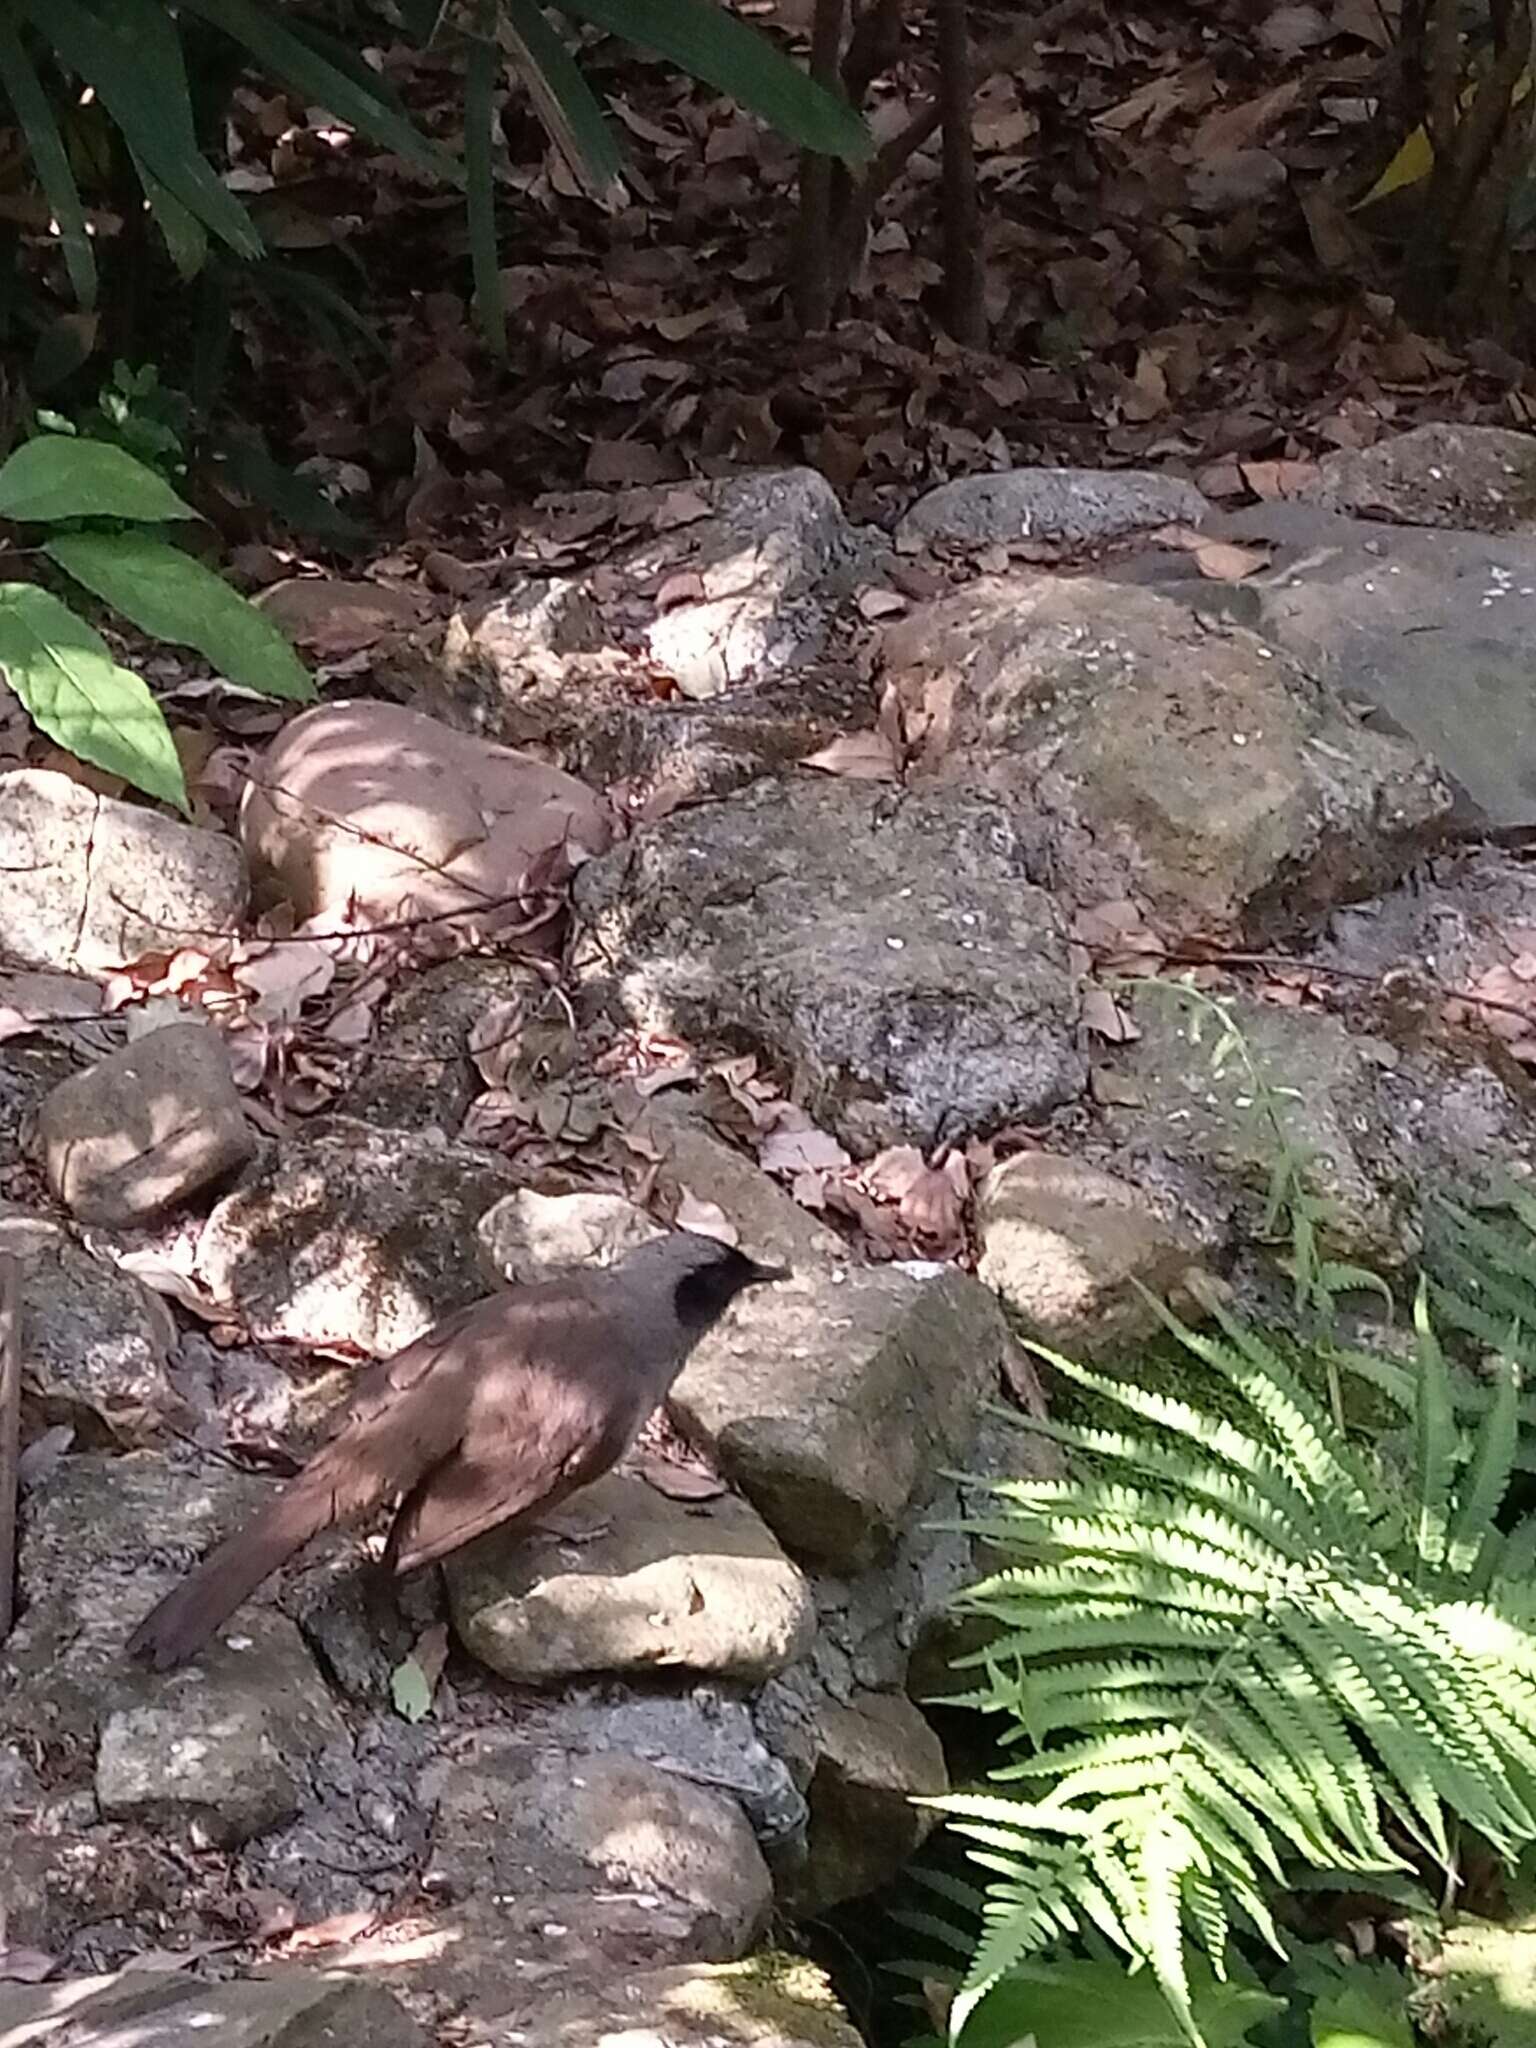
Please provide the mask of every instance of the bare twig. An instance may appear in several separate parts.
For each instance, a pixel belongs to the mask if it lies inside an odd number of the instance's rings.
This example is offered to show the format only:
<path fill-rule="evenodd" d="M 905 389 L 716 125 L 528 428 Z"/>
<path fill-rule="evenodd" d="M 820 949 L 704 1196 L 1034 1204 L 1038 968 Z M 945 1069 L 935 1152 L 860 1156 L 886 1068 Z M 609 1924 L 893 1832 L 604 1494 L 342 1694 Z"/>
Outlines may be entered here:
<path fill-rule="evenodd" d="M 21 1373 L 21 1355 L 19 1262 L 14 1254 L 0 1252 L 0 1643 L 8 1637 L 14 1620 Z"/>

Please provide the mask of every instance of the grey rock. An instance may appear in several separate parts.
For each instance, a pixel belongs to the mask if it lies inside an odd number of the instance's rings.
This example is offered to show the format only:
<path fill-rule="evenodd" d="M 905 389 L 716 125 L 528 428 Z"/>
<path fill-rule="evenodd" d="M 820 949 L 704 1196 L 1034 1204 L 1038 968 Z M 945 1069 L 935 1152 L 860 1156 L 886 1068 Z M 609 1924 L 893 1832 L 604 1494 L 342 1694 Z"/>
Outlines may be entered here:
<path fill-rule="evenodd" d="M 38 1132 L 45 1175 L 55 1196 L 84 1220 L 119 1227 L 151 1222 L 238 1172 L 255 1153 L 255 1137 L 233 1082 L 227 1050 L 217 1030 L 204 1024 L 170 1024 L 151 1032 L 51 1092 L 38 1113 Z"/>
<path fill-rule="evenodd" d="M 53 1221 L 20 1209 L 0 1208 L 0 1247 L 21 1261 L 19 1306 L 27 1361 L 29 1410 L 46 1426 L 68 1426 L 84 1447 L 115 1441 L 120 1431 L 137 1432 L 148 1416 L 171 1405 L 166 1362 L 175 1327 L 162 1302 L 128 1273 L 86 1251 Z"/>
<path fill-rule="evenodd" d="M 917 613 L 886 634 L 886 665 L 899 696 L 916 706 L 948 703 L 917 764 L 918 777 L 1012 801 L 1017 831 L 1036 835 L 1036 859 L 1050 858 L 1061 889 L 1082 905 L 1134 894 L 1174 931 L 1239 932 L 1259 938 L 1296 931 L 1340 902 L 1365 896 L 1397 879 L 1438 839 L 1450 810 L 1450 793 L 1427 760 L 1398 739 L 1371 731 L 1291 660 L 1251 634 L 1154 592 L 1100 579 L 1022 575 L 981 580 Z"/>
<path fill-rule="evenodd" d="M 653 525 L 655 534 L 620 548 L 601 567 L 555 585 L 536 581 L 449 624 L 442 655 L 446 691 L 462 705 L 478 700 L 480 729 L 522 738 L 530 735 L 528 699 L 569 688 L 574 666 L 614 648 L 632 647 L 673 677 L 684 697 L 703 700 L 813 661 L 825 642 L 836 587 L 855 559 L 854 539 L 829 483 L 813 470 L 763 471 L 677 489 L 630 493 L 620 502 L 633 523 Z M 668 603 L 658 610 L 656 599 L 671 584 Z M 672 517 L 687 498 L 687 517 Z"/>
<path fill-rule="evenodd" d="M 483 1088 L 469 1052 L 469 1033 L 496 1004 L 515 999 L 533 978 L 529 969 L 506 959 L 474 956 L 440 962 L 412 975 L 383 1008 L 373 1042 L 364 1052 L 360 1072 L 337 1107 L 347 1116 L 388 1128 L 415 1131 L 431 1126 L 450 1136 L 457 1133 L 470 1104 Z"/>
<path fill-rule="evenodd" d="M 1344 700 L 1372 707 L 1380 719 L 1432 756 L 1460 792 L 1466 820 L 1510 827 L 1536 820 L 1536 750 L 1528 714 L 1530 678 L 1536 667 L 1536 527 L 1504 537 L 1346 519 L 1303 503 L 1277 502 L 1223 520 L 1219 530 L 1241 543 L 1267 545 L 1273 553 L 1272 569 L 1241 587 L 1253 598 L 1253 623 L 1266 639 L 1315 671 Z"/>
<path fill-rule="evenodd" d="M 1213 510 L 1201 492 L 1187 481 L 1155 472 L 1037 467 L 957 479 L 929 491 L 912 506 L 896 529 L 896 545 L 905 549 L 940 541 L 977 545 L 1026 541 L 1071 544 L 1107 540 L 1171 522 L 1199 526 Z"/>
<path fill-rule="evenodd" d="M 1197 1241 L 1176 1215 L 1161 1213 L 1146 1190 L 1106 1174 L 1080 1159 L 1027 1151 L 998 1164 L 982 1183 L 977 1203 L 978 1278 L 1001 1296 L 1031 1336 L 1068 1356 L 1094 1361 L 1134 1343 L 1158 1329 L 1157 1315 L 1148 1295 L 1167 1301 L 1181 1314 L 1188 1315 L 1196 1303 L 1188 1278 L 1199 1263 Z"/>
<path fill-rule="evenodd" d="M 1446 422 L 1429 422 L 1360 450 L 1335 450 L 1321 460 L 1318 478 L 1299 495 L 1327 509 L 1404 525 L 1471 529 L 1490 534 L 1536 532 L 1536 449 L 1529 434 L 1511 429 Z"/>
<path fill-rule="evenodd" d="M 198 1846 L 234 1846 L 291 1820 L 302 1805 L 308 1769 L 341 1727 L 334 1706 L 292 1623 L 258 1608 L 243 1615 L 225 1631 L 220 1647 L 171 1679 L 124 1680 L 102 1723 L 94 1780 L 98 1804 L 104 1819 L 130 1821 L 189 1838 Z"/>
<path fill-rule="evenodd" d="M 725 795 L 763 777 L 784 771 L 844 732 L 869 724 L 874 711 L 869 685 L 861 676 L 819 665 L 757 688 L 743 688 L 703 703 L 647 704 L 629 702 L 582 711 L 569 730 L 554 735 L 564 757 L 579 774 L 599 786 L 621 785 L 628 813 L 643 818 L 663 809 Z"/>
<path fill-rule="evenodd" d="M 600 1988 L 524 2002 L 505 2016 L 521 2048 L 591 2048 L 598 2042 L 618 2048 L 750 2048 L 859 2048 L 861 2036 L 840 2008 L 824 1973 L 802 1958 L 768 1951 L 744 1963 L 632 1973 Z"/>
<path fill-rule="evenodd" d="M 1308 1155 L 1307 1184 L 1326 1204 L 1318 1235 L 1329 1255 L 1380 1272 L 1394 1272 L 1418 1252 L 1418 1178 L 1411 1131 L 1385 1113 L 1378 1080 L 1391 1049 L 1350 1033 L 1336 1017 L 1277 1007 L 1236 995 L 1226 1005 L 1277 1111 L 1293 1148 Z M 1274 1129 L 1255 1110 L 1251 1076 L 1228 1062 L 1218 1074 L 1213 1065 L 1212 1020 L 1195 1021 L 1172 995 L 1138 1002 L 1139 1041 L 1115 1052 L 1116 1102 L 1102 1112 L 1102 1127 L 1112 1146 L 1106 1165 L 1137 1185 L 1193 1191 L 1203 1182 L 1211 1202 L 1250 1240 L 1256 1235 L 1277 1153 Z"/>
<path fill-rule="evenodd" d="M 663 1201 L 675 1206 L 685 1195 L 719 1207 L 734 1230 L 739 1247 L 760 1260 L 800 1269 L 837 1263 L 846 1257 L 845 1242 L 743 1154 L 682 1105 L 662 1095 L 647 1105 L 628 1127 L 645 1154 L 656 1161 L 655 1189 Z"/>
<path fill-rule="evenodd" d="M 422 1884 L 448 1901 L 495 1900 L 507 1932 L 523 1935 L 530 1967 L 552 1956 L 570 1962 L 581 1947 L 616 1941 L 633 1961 L 732 1960 L 748 1951 L 766 1924 L 772 1898 L 772 1882 L 749 1825 L 736 1801 L 653 1764 L 617 1755 L 572 1756 L 567 1750 L 530 1750 L 514 1736 L 484 1729 L 471 1735 L 457 1760 L 428 1769 L 421 1796 L 437 1806 L 432 1851 Z"/>
<path fill-rule="evenodd" d="M 559 1269 L 588 1264 L 609 1265 L 662 1232 L 659 1225 L 623 1196 L 592 1191 L 547 1196 L 530 1189 L 518 1189 L 488 1209 L 476 1228 L 483 1270 L 493 1283 L 540 1281 Z"/>
<path fill-rule="evenodd" d="M 456 1633 L 472 1655 L 508 1679 L 539 1683 L 592 1672 L 688 1671 L 760 1683 L 802 1654 L 815 1630 L 815 1612 L 809 1588 L 750 1506 L 730 1495 L 692 1505 L 668 1499 L 637 1475 L 610 1474 L 582 1492 L 577 1503 L 584 1528 L 576 1540 L 556 1534 L 494 1532 L 447 1559 L 446 1574 Z"/>
<path fill-rule="evenodd" d="M 811 1816 L 807 1864 L 794 1885 L 791 1901 L 794 1911 L 812 1914 L 887 1885 L 938 1823 L 938 1814 L 913 1802 L 948 1791 L 948 1776 L 939 1739 L 911 1701 L 899 1694 L 863 1693 L 846 1705 L 828 1701 L 818 1713 L 819 1758 L 809 1791 Z"/>
<path fill-rule="evenodd" d="M 671 1406 L 685 1427 L 704 1443 L 792 1555 L 842 1570 L 863 1569 L 891 1548 L 904 1513 L 944 1466 L 962 1463 L 972 1445 L 979 1410 L 997 1385 L 1009 1339 L 997 1304 L 980 1284 L 951 1266 L 888 1266 L 809 1271 L 742 1297 L 728 1320 L 701 1343 L 674 1388 Z"/>
<path fill-rule="evenodd" d="M 292 1969 L 258 1978 L 214 1984 L 182 1976 L 128 1970 L 107 1979 L 97 1976 L 38 1985 L 0 1984 L 0 2033 L 7 2039 L 90 2043 L 110 2048 L 198 2048 L 215 2038 L 222 2048 L 336 2048 L 337 2043 L 366 2042 L 369 2048 L 425 2048 L 429 2037 L 389 1992 L 374 1984 L 316 1971 Z"/>
<path fill-rule="evenodd" d="M 352 1343 L 381 1356 L 411 1341 L 441 1315 L 486 1293 L 474 1257 L 474 1228 L 480 1216 L 515 1183 L 510 1167 L 489 1154 L 427 1134 L 380 1128 L 347 1118 L 316 1119 L 267 1160 L 253 1179 L 215 1206 L 198 1240 L 198 1268 L 205 1285 L 260 1336 L 315 1344 Z"/>
<path fill-rule="evenodd" d="M 35 1948 L 74 1963 L 83 1930 L 143 1914 L 169 1917 L 180 1910 L 185 1894 L 185 1856 L 154 1839 L 137 1837 L 124 1830 L 96 1824 L 93 1798 L 82 1795 L 88 1811 L 72 1826 L 55 1817 L 61 1802 L 39 1800 L 23 1814 L 0 1816 L 0 1913 L 4 1919 L 8 1946 Z"/>
<path fill-rule="evenodd" d="M 90 1777 L 99 1720 L 122 1700 L 138 1700 L 143 1679 L 124 1665 L 123 1646 L 132 1624 L 214 1540 L 228 1533 L 269 1491 L 261 1481 L 221 1465 L 192 1466 L 145 1453 L 115 1456 L 85 1452 L 62 1458 L 23 1498 L 20 1522 L 18 1622 L 0 1652 L 0 1734 L 43 1745 L 55 1759 L 74 1768 L 81 1782 Z"/>
<path fill-rule="evenodd" d="M 111 970 L 154 950 L 176 951 L 192 938 L 214 938 L 237 930 L 247 899 L 246 871 L 239 850 L 227 836 L 181 823 L 157 810 L 98 796 L 71 778 L 53 771 L 19 770 L 0 776 L 0 866 L 7 872 L 0 912 L 0 949 L 13 963 L 90 974 Z"/>
<path fill-rule="evenodd" d="M 760 1048 L 789 1065 L 797 1096 L 856 1148 L 906 1141 L 929 1145 L 1008 1118 L 1039 1119 L 1079 1091 L 1085 1073 L 1072 1037 L 1076 994 L 1060 912 L 1031 878 L 1027 851 L 1004 806 L 950 791 L 899 796 L 806 780 L 750 789 L 717 805 L 669 818 L 583 870 L 577 881 L 577 971 L 613 1014 L 643 1027 Z"/>

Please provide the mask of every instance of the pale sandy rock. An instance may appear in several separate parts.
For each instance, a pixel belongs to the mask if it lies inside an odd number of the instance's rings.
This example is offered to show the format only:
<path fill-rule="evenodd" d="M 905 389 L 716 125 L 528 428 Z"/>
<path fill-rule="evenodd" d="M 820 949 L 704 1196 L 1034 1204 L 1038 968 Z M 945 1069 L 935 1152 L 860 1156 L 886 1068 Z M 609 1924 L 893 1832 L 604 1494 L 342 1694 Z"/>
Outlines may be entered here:
<path fill-rule="evenodd" d="M 287 725 L 255 765 L 241 806 L 240 837 L 260 886 L 292 903 L 301 917 L 342 916 L 351 908 L 372 920 L 482 908 L 487 929 L 525 921 L 528 905 L 509 901 L 530 884 L 537 889 L 557 885 L 581 859 L 608 846 L 612 830 L 597 797 L 576 779 L 527 755 L 466 735 L 421 714 L 381 702 L 359 701 L 319 705 Z"/>
<path fill-rule="evenodd" d="M 98 975 L 157 950 L 171 952 L 196 941 L 216 939 L 237 929 L 246 906 L 247 880 L 240 849 L 227 836 L 187 825 L 161 811 L 97 795 L 65 775 L 51 771 L 21 770 L 0 776 L 0 864 L 6 880 L 0 895 L 0 949 L 12 963 Z"/>
<path fill-rule="evenodd" d="M 638 1476 L 615 1472 L 583 1491 L 571 1508 L 582 1524 L 577 1540 L 537 1530 L 493 1532 L 446 1561 L 448 1590 L 457 1633 L 472 1654 L 507 1678 L 536 1683 L 596 1672 L 693 1672 L 760 1683 L 804 1653 L 815 1630 L 815 1609 L 807 1583 L 748 1504 L 728 1494 L 710 1501 L 686 1503 L 667 1498 Z"/>
<path fill-rule="evenodd" d="M 150 1222 L 230 1177 L 254 1155 L 256 1139 L 233 1081 L 224 1041 L 216 1029 L 197 1023 L 177 1023 L 155 1030 L 53 1090 L 39 1109 L 38 1135 L 45 1174 L 53 1194 L 83 1220 L 122 1227 Z"/>

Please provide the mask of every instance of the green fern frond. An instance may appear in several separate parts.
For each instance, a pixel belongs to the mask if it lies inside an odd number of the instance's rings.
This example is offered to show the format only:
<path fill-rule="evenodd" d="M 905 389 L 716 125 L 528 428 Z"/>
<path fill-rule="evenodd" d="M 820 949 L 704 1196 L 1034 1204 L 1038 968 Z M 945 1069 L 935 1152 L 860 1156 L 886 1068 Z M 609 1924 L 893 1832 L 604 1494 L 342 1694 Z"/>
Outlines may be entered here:
<path fill-rule="evenodd" d="M 1222 1382 L 1221 1414 L 1052 1358 L 1067 1379 L 1133 1419 L 1126 1429 L 1073 1421 L 1043 1429 L 1078 1459 L 1066 1478 L 976 1485 L 979 1524 L 1002 1564 L 955 1604 L 990 1625 L 988 1642 L 955 1662 L 976 1680 L 966 1699 L 1005 1720 L 1010 1747 L 993 1775 L 997 1790 L 936 1800 L 988 1879 L 984 1935 L 965 1984 L 970 2005 L 1000 1975 L 1074 1926 L 1090 1925 L 1152 1971 L 1195 2042 L 1184 1948 L 1193 1939 L 1220 1971 L 1232 1927 L 1244 1920 L 1279 1947 L 1267 1900 L 1291 1863 L 1330 1868 L 1359 1880 L 1412 1870 L 1390 1837 L 1398 1826 L 1450 1866 L 1449 1815 L 1467 1820 L 1507 1854 L 1536 1837 L 1536 1591 L 1510 1578 L 1511 1561 L 1536 1579 L 1536 1517 L 1507 1537 L 1496 1526 L 1518 1450 L 1519 1376 L 1510 1368 L 1489 1391 L 1474 1431 L 1461 1427 L 1462 1388 L 1442 1355 L 1421 1293 L 1415 1372 L 1387 1369 L 1393 1399 L 1415 1416 L 1415 1460 L 1408 1482 L 1345 1439 L 1326 1407 L 1273 1345 L 1227 1318 L 1211 1338 L 1169 1325 Z"/>

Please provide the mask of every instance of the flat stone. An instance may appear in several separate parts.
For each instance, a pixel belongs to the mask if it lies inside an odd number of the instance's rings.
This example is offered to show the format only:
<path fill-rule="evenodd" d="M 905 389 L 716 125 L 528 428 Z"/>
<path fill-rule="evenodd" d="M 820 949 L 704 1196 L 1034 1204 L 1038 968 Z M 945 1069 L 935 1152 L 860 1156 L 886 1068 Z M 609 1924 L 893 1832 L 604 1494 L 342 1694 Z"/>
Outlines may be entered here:
<path fill-rule="evenodd" d="M 247 881 L 240 850 L 227 835 L 185 825 L 161 811 L 97 795 L 61 772 L 20 769 L 0 776 L 0 861 L 7 883 L 0 895 L 0 949 L 14 964 L 100 975 L 153 951 L 172 951 L 236 931 L 246 907 Z"/>
<path fill-rule="evenodd" d="M 1445 422 L 1427 422 L 1404 433 L 1387 437 L 1367 448 L 1333 450 L 1320 461 L 1318 477 L 1300 493 L 1301 498 L 1326 509 L 1400 525 L 1471 529 L 1488 534 L 1536 532 L 1536 450 L 1529 434 L 1513 429 Z"/>
<path fill-rule="evenodd" d="M 228 1624 L 213 1652 L 172 1677 L 126 1680 L 102 1723 L 95 1775 L 96 1798 L 103 1817 L 189 1837 L 197 1846 L 235 1846 L 292 1820 L 303 1804 L 307 1770 L 341 1728 L 335 1707 L 292 1623 L 268 1610 L 253 1609 Z"/>
<path fill-rule="evenodd" d="M 1536 741 L 1529 716 L 1530 677 L 1536 670 L 1536 524 L 1504 536 L 1393 525 L 1337 516 L 1307 504 L 1281 501 L 1233 515 L 1219 524 L 1224 537 L 1272 549 L 1273 568 L 1245 590 L 1255 627 L 1267 641 L 1307 665 L 1346 701 L 1374 707 L 1380 720 L 1432 756 L 1456 788 L 1466 822 L 1513 826 L 1536 821 Z"/>
<path fill-rule="evenodd" d="M 759 1683 L 801 1655 L 815 1630 L 815 1611 L 809 1588 L 750 1506 L 729 1495 L 697 1504 L 669 1500 L 639 1476 L 611 1473 L 581 1493 L 573 1507 L 584 1527 L 577 1540 L 555 1534 L 493 1532 L 445 1561 L 455 1631 L 470 1653 L 504 1677 L 536 1684 L 592 1672 L 688 1671 Z"/>
<path fill-rule="evenodd" d="M 110 1226 L 131 1226 L 151 1222 L 236 1173 L 254 1155 L 256 1140 L 233 1081 L 224 1040 L 213 1026 L 180 1022 L 152 1031 L 51 1092 L 38 1113 L 38 1134 L 45 1174 L 52 1192 L 82 1219 Z"/>
<path fill-rule="evenodd" d="M 944 1467 L 964 1464 L 981 1408 L 997 1387 L 1009 1339 L 996 1302 L 978 1282 L 951 1266 L 895 1265 L 799 1272 L 790 1280 L 740 1296 L 731 1316 L 699 1345 L 675 1386 L 670 1404 L 685 1428 L 703 1442 L 793 1556 L 844 1570 L 863 1569 L 890 1548 L 905 1511 Z"/>
<path fill-rule="evenodd" d="M 1441 835 L 1451 794 L 1429 762 L 1399 739 L 1368 730 L 1301 667 L 1252 634 L 1156 592 L 1102 579 L 1020 575 L 982 579 L 916 613 L 886 634 L 886 672 L 908 714 L 928 721 L 915 771 L 918 782 L 985 793 L 1011 803 L 1016 831 L 1032 838 L 1036 862 L 1049 861 L 1059 892 L 1084 907 L 1132 895 L 1172 932 L 1230 933 L 1258 939 L 1292 933 L 1340 903 L 1373 893 L 1401 877 Z"/>
<path fill-rule="evenodd" d="M 526 1749 L 515 1735 L 484 1729 L 470 1733 L 457 1760 L 427 1771 L 420 1796 L 437 1805 L 432 1854 L 422 1880 L 427 1891 L 449 1899 L 495 1900 L 508 1924 L 526 1926 L 529 1966 L 572 1951 L 599 1935 L 604 1920 L 635 1962 L 733 1961 L 750 1949 L 766 1925 L 772 1902 L 772 1882 L 750 1827 L 735 1800 L 652 1763 L 621 1756 Z M 598 1914 L 588 1902 L 594 1889 L 634 1898 L 639 1914 L 615 1915 L 606 1897 Z"/>
<path fill-rule="evenodd" d="M 212 1461 L 194 1465 L 147 1453 L 121 1455 L 87 1452 L 65 1456 L 23 1494 L 20 1520 L 18 1621 L 0 1651 L 0 1734 L 43 1746 L 59 1766 L 73 1766 L 76 1782 L 90 1782 L 98 1723 L 120 1703 L 139 1702 L 146 1680 L 124 1662 L 124 1644 L 131 1627 L 214 1541 L 226 1534 L 271 1492 L 267 1482 Z M 218 1647 L 218 1659 L 235 1659 L 241 1654 Z"/>
<path fill-rule="evenodd" d="M 443 1314 L 487 1292 L 475 1259 L 475 1224 L 514 1184 L 513 1170 L 493 1155 L 425 1133 L 383 1129 L 348 1118 L 315 1119 L 276 1150 L 247 1184 L 217 1203 L 199 1237 L 197 1266 L 204 1284 L 259 1336 L 313 1344 L 351 1343 L 378 1356 L 391 1353 L 413 1340 Z"/>
<path fill-rule="evenodd" d="M 860 2048 L 861 2036 L 841 2009 L 823 1972 L 804 1959 L 769 1951 L 737 1964 L 632 1973 L 599 1990 L 575 1993 L 516 2007 L 505 2017 L 524 2048 Z"/>
<path fill-rule="evenodd" d="M 645 1212 L 620 1195 L 585 1190 L 562 1195 L 547 1195 L 520 1188 L 496 1203 L 476 1226 L 483 1270 L 492 1284 L 541 1281 L 560 1269 L 593 1264 L 606 1267 L 663 1232 Z"/>
<path fill-rule="evenodd" d="M 673 1206 L 687 1196 L 720 1207 L 743 1250 L 766 1263 L 802 1268 L 846 1263 L 846 1242 L 793 1198 L 739 1149 L 725 1141 L 707 1124 L 664 1095 L 648 1103 L 628 1128 L 656 1158 L 655 1192 Z"/>
<path fill-rule="evenodd" d="M 963 477 L 939 486 L 920 497 L 899 523 L 895 536 L 897 548 L 912 549 L 938 540 L 975 546 L 1029 541 L 1080 545 L 1166 524 L 1201 525 L 1213 509 L 1199 490 L 1189 482 L 1157 472 L 1028 467 L 997 474 Z"/>
<path fill-rule="evenodd" d="M 17 2042 L 54 2039 L 148 2048 L 200 2048 L 214 2040 L 223 2048 L 334 2048 L 341 2043 L 367 2043 L 369 2048 L 425 2048 L 429 2038 L 388 1990 L 353 1977 L 290 1968 L 257 1978 L 211 1985 L 184 1975 L 138 1971 L 30 1985 L 0 1983 L 0 2036 Z"/>
<path fill-rule="evenodd" d="M 937 1813 L 913 1803 L 916 1798 L 940 1795 L 950 1788 L 941 1743 L 919 1710 L 905 1696 L 893 1693 L 859 1693 L 848 1704 L 826 1701 L 818 1715 L 819 1758 L 809 1791 L 811 1813 L 808 1862 L 794 1885 L 793 1910 L 808 1915 L 881 1888 L 915 1853 L 940 1820 Z"/>
<path fill-rule="evenodd" d="M 1039 1120 L 1079 1091 L 1085 1075 L 1074 1037 L 1077 996 L 1061 912 L 1034 881 L 1027 847 L 1004 806 L 957 792 L 895 794 L 806 776 L 666 819 L 585 868 L 577 879 L 576 971 L 616 1018 L 696 1042 L 752 1046 L 787 1064 L 798 1099 L 856 1149 L 912 1141 L 927 1147 L 1008 1119 Z"/>
<path fill-rule="evenodd" d="M 1001 1162 L 984 1180 L 977 1196 L 978 1278 L 1001 1296 L 1031 1336 L 1070 1357 L 1094 1361 L 1151 1335 L 1159 1326 L 1148 1293 L 1187 1315 L 1196 1305 L 1187 1280 L 1199 1261 L 1197 1240 L 1174 1214 L 1161 1214 L 1146 1191 L 1073 1157 L 1026 1151 Z"/>

